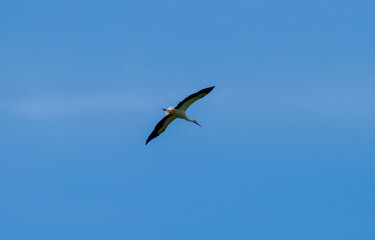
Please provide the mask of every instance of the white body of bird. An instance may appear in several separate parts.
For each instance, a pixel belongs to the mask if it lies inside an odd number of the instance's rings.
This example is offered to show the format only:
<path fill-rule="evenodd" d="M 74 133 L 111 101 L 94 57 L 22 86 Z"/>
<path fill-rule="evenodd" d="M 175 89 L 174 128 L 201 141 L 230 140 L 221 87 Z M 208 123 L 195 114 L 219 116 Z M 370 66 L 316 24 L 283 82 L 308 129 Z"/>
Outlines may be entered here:
<path fill-rule="evenodd" d="M 189 119 L 186 115 L 185 111 L 178 109 L 172 108 L 174 107 L 170 107 L 167 109 L 162 109 L 165 111 L 166 115 L 173 114 L 178 118 L 184 119 L 188 121 L 196 123 L 199 127 L 200 126 L 196 121 L 195 119 Z"/>

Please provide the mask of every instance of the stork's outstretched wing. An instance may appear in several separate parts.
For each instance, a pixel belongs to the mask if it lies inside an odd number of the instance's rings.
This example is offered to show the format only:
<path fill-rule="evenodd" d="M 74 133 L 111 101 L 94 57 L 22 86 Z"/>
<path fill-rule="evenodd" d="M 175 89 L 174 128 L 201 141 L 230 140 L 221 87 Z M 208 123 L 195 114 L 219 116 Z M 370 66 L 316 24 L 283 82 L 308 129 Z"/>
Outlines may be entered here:
<path fill-rule="evenodd" d="M 181 110 L 186 111 L 189 106 L 193 103 L 206 95 L 212 91 L 215 86 L 211 86 L 213 87 L 206 88 L 199 91 L 187 97 L 176 106 L 175 108 Z"/>
<path fill-rule="evenodd" d="M 177 118 L 174 114 L 170 114 L 166 116 L 161 120 L 159 122 L 155 127 L 152 133 L 151 133 L 146 141 L 146 146 L 147 144 L 147 143 L 158 136 L 165 131 L 165 130 L 170 123 Z"/>

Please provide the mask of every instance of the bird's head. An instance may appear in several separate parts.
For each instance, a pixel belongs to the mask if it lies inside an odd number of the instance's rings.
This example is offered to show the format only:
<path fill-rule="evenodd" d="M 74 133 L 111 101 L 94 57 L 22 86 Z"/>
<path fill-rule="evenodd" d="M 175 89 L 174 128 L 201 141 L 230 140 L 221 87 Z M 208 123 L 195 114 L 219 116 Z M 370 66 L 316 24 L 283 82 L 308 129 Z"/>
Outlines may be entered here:
<path fill-rule="evenodd" d="M 202 126 L 198 123 L 197 122 L 195 119 L 193 119 L 190 121 L 196 124 L 201 127 Z"/>

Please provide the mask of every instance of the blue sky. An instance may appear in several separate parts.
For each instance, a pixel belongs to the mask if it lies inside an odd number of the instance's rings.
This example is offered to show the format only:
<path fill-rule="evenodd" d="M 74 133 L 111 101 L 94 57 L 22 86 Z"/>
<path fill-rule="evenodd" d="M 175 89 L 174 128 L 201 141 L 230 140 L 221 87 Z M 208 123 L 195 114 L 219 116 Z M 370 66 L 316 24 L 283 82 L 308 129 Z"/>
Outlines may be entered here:
<path fill-rule="evenodd" d="M 0 1 L 0 129 L 0 239 L 151 239 L 375 239 L 375 207 L 375 162 L 375 46 L 374 15 L 375 5 L 374 1 L 263 1 L 20 1 Z M 145 146 L 145 141 L 157 122 L 164 116 L 162 108 L 173 106 L 189 94 L 214 84 L 217 88 L 186 111 L 189 117 L 196 119 L 203 127 L 178 119 L 160 136 Z"/>

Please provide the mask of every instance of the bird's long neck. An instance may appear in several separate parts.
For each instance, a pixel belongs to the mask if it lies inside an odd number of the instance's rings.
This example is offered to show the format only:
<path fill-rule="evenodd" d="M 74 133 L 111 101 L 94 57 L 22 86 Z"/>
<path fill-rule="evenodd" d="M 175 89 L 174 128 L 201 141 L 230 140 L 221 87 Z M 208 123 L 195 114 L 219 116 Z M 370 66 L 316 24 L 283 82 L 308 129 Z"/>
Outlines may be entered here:
<path fill-rule="evenodd" d="M 182 115 L 181 118 L 191 122 L 194 122 L 196 120 L 188 118 L 186 115 Z"/>
<path fill-rule="evenodd" d="M 181 113 L 183 114 L 180 114 L 181 118 L 191 122 L 194 122 L 194 119 L 191 119 L 187 117 L 185 113 Z"/>

